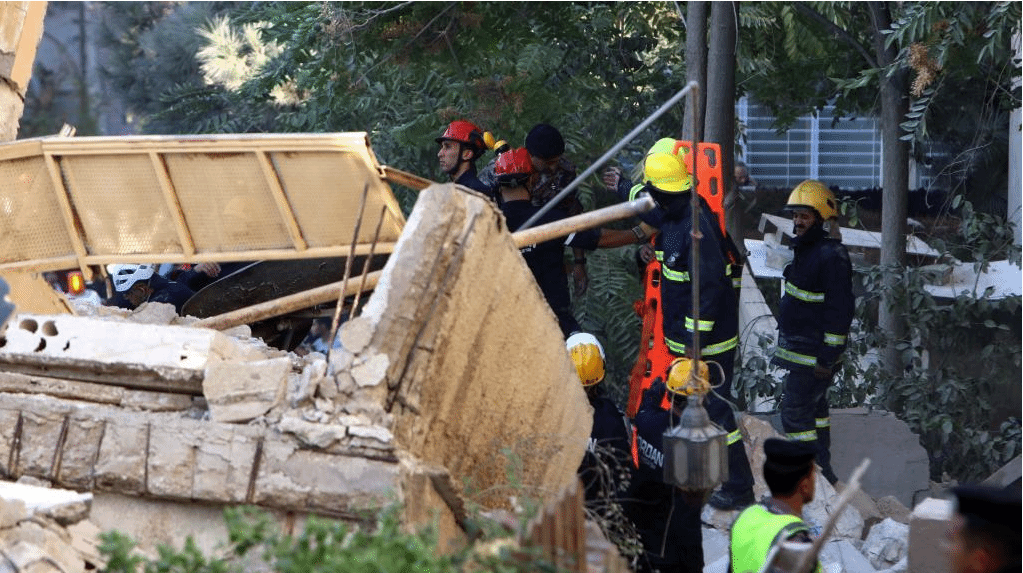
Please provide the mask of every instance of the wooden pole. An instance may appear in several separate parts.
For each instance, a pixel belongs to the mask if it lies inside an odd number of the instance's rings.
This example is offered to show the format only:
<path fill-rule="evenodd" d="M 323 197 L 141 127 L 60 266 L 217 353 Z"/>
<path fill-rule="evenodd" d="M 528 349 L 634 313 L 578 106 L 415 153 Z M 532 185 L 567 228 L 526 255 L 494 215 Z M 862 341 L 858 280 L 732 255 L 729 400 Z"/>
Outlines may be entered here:
<path fill-rule="evenodd" d="M 339 296 L 343 297 L 351 295 L 361 288 L 370 289 L 375 288 L 383 271 L 375 271 L 364 276 L 364 281 L 360 281 L 358 285 L 353 281 L 346 286 L 344 292 L 340 291 L 343 280 L 297 293 L 200 320 L 190 326 L 221 330 L 286 314 L 321 304 L 338 300 Z"/>
<path fill-rule="evenodd" d="M 518 249 L 529 245 L 543 242 L 579 231 L 599 226 L 606 223 L 626 218 L 646 212 L 654 208 L 655 203 L 651 197 L 645 196 L 638 199 L 587 212 L 539 226 L 529 228 L 513 233 L 513 239 Z"/>

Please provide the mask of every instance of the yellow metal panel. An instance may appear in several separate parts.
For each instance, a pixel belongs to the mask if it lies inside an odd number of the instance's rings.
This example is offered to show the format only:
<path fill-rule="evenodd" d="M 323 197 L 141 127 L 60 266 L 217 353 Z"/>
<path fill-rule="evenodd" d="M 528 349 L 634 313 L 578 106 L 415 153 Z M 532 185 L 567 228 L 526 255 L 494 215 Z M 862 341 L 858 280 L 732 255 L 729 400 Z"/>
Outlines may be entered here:
<path fill-rule="evenodd" d="M 0 263 L 5 263 L 62 256 L 74 255 L 74 250 L 66 229 L 44 160 L 39 156 L 0 161 Z"/>
<path fill-rule="evenodd" d="M 191 262 L 312 258 L 347 255 L 358 220 L 358 209 L 364 189 L 368 190 L 364 218 L 354 249 L 355 253 L 368 253 L 380 212 L 386 212 L 376 252 L 389 253 L 400 234 L 405 219 L 363 132 L 326 134 L 273 134 L 105 137 L 48 137 L 0 145 L 0 222 L 5 223 L 0 238 L 0 268 L 45 269 L 85 268 L 115 262 Z"/>

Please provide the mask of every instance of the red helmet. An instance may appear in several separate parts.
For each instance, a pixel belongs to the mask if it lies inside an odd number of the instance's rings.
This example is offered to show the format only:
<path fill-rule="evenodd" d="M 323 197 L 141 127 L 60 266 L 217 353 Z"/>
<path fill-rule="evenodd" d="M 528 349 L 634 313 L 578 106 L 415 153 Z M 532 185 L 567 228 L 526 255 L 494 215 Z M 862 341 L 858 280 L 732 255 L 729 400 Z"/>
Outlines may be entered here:
<path fill-rule="evenodd" d="M 447 140 L 457 141 L 468 146 L 474 150 L 474 158 L 478 157 L 486 148 L 483 131 L 477 126 L 469 121 L 461 120 L 456 120 L 451 122 L 443 134 L 435 140 L 438 143 Z"/>
<path fill-rule="evenodd" d="M 497 158 L 495 165 L 495 173 L 500 184 L 520 181 L 535 172 L 529 152 L 526 148 L 519 148 L 500 154 Z"/>

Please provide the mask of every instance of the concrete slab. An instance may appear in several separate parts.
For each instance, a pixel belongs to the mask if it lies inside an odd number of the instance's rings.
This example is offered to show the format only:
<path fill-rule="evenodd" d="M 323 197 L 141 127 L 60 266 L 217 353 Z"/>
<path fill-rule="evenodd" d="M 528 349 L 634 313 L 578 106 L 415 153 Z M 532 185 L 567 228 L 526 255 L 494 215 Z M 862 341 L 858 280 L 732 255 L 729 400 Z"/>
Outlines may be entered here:
<path fill-rule="evenodd" d="M 896 497 L 905 507 L 912 507 L 918 493 L 929 489 L 929 460 L 926 450 L 920 445 L 919 437 L 911 432 L 906 424 L 890 413 L 857 409 L 831 410 L 832 438 L 832 465 L 840 480 L 846 480 L 865 457 L 872 461 L 861 481 L 862 489 L 876 499 L 890 495 Z"/>

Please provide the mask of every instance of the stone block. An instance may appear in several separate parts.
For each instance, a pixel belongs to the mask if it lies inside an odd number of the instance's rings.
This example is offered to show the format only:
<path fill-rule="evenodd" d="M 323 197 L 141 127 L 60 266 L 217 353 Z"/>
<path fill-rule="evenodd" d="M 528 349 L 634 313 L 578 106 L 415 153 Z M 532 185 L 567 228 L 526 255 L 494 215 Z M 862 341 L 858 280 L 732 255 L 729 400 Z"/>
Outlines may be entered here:
<path fill-rule="evenodd" d="M 876 505 L 882 518 L 890 518 L 904 524 L 909 524 L 910 520 L 910 510 L 900 502 L 893 496 L 886 496 L 876 501 Z"/>
<path fill-rule="evenodd" d="M 106 424 L 101 418 L 87 416 L 79 412 L 70 416 L 59 468 L 54 481 L 62 486 L 82 490 L 90 489 L 93 482 L 93 472 Z"/>
<path fill-rule="evenodd" d="M 14 475 L 14 468 L 8 466 L 17 458 L 11 454 L 16 453 L 12 451 L 15 445 L 15 435 L 18 430 L 18 421 L 21 415 L 20 410 L 16 408 L 6 407 L 0 409 L 0 475 Z"/>
<path fill-rule="evenodd" d="M 146 489 L 146 460 L 150 430 L 149 424 L 142 420 L 124 416 L 109 419 L 105 428 L 95 467 L 95 489 L 132 494 L 142 494 Z"/>
<path fill-rule="evenodd" d="M 297 449 L 292 445 L 269 439 L 264 446 L 264 452 L 256 483 L 255 503 L 272 507 L 325 511 L 335 514 L 354 516 L 361 509 L 381 507 L 396 495 L 399 485 L 398 464 L 361 457 L 332 455 Z"/>
<path fill-rule="evenodd" d="M 20 447 L 17 455 L 18 461 L 15 470 L 17 475 L 27 475 L 44 479 L 51 479 L 51 469 L 55 466 L 59 450 L 62 445 L 62 440 L 66 422 L 66 417 L 61 413 L 54 411 L 38 411 L 22 410 L 22 419 Z"/>
<path fill-rule="evenodd" d="M 942 540 L 946 538 L 953 513 L 953 503 L 949 500 L 927 498 L 918 504 L 911 513 L 909 526 L 908 573 L 947 573 L 948 565 L 945 553 L 942 549 Z"/>
<path fill-rule="evenodd" d="M 291 369 L 291 362 L 287 357 L 243 363 L 214 363 L 206 368 L 203 383 L 203 393 L 209 406 L 212 419 L 218 422 L 242 422 L 251 420 L 264 414 L 283 401 L 288 384 L 288 375 Z"/>
<path fill-rule="evenodd" d="M 193 492 L 193 481 L 197 467 L 196 458 L 203 433 L 207 430 L 209 425 L 202 422 L 187 420 L 164 421 L 156 428 L 151 427 L 148 445 L 147 468 L 147 492 L 157 496 L 176 499 L 191 499 Z"/>
<path fill-rule="evenodd" d="M 814 536 L 819 535 L 832 514 L 837 510 L 839 496 L 833 487 L 822 477 L 818 470 L 814 500 L 804 506 L 803 511 L 804 520 L 808 523 Z M 864 533 L 864 520 L 858 510 L 850 503 L 842 511 L 836 521 L 830 539 L 844 539 L 860 541 Z"/>
<path fill-rule="evenodd" d="M 240 503 L 246 502 L 248 490 L 261 432 L 254 428 L 249 428 L 231 424 L 208 423 L 205 427 L 196 455 L 196 461 L 192 495 L 193 499 Z"/>
<path fill-rule="evenodd" d="M 864 542 L 861 552 L 870 562 L 875 569 L 887 569 L 893 567 L 900 561 L 906 559 L 908 546 L 909 526 L 888 518 L 872 527 Z"/>
<path fill-rule="evenodd" d="M 21 521 L 29 517 L 30 514 L 23 499 L 12 498 L 9 499 L 0 494 L 0 530 L 11 528 Z M 1 485 L 7 482 L 0 482 Z"/>
<path fill-rule="evenodd" d="M 19 505 L 26 514 L 45 516 L 50 518 L 62 525 L 75 523 L 87 517 L 92 499 L 92 493 L 81 493 L 64 489 L 36 486 L 22 483 L 0 482 L 0 503 L 11 504 L 16 513 Z"/>

